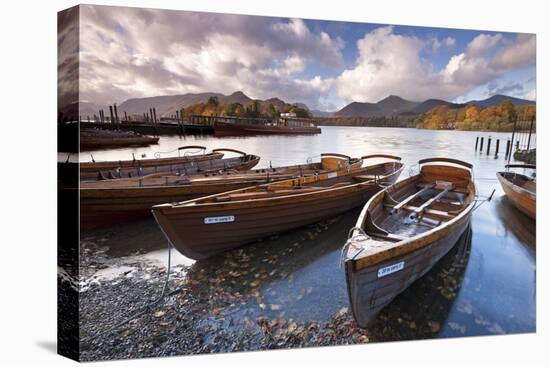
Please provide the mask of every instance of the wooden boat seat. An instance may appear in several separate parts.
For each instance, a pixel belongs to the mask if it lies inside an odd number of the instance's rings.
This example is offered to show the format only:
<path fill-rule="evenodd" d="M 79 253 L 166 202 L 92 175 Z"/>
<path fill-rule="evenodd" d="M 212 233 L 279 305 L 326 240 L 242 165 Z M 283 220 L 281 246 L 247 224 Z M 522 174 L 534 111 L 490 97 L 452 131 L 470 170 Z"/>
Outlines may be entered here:
<path fill-rule="evenodd" d="M 390 214 L 394 214 L 407 205 L 407 204 L 415 199 L 425 192 L 431 189 L 435 186 L 435 184 L 431 184 L 423 187 L 423 188 L 394 205 L 390 204 L 385 204 L 385 206 L 389 206 L 392 208 L 390 212 Z"/>
<path fill-rule="evenodd" d="M 425 209 L 422 211 L 422 215 L 427 217 L 446 221 L 450 220 L 456 216 L 457 214 L 452 213 L 444 211 L 431 209 Z M 404 210 L 416 213 L 419 213 L 419 207 L 411 206 L 407 206 L 403 207 L 403 211 Z"/>
<path fill-rule="evenodd" d="M 455 182 L 454 184 L 454 188 L 450 191 L 452 192 L 459 193 L 469 193 L 469 192 L 468 188 L 462 186 Z M 433 185 L 435 187 L 434 183 L 428 183 L 424 184 L 417 184 L 417 187 L 422 188 L 427 187 Z M 463 181 L 466 183 L 467 183 L 467 181 Z"/>
<path fill-rule="evenodd" d="M 443 190 L 441 191 L 435 196 L 431 198 L 424 203 L 419 207 L 415 208 L 414 211 L 416 214 L 420 214 L 430 207 L 432 204 L 436 202 L 442 198 L 455 187 L 452 183 L 451 185 L 447 187 Z"/>

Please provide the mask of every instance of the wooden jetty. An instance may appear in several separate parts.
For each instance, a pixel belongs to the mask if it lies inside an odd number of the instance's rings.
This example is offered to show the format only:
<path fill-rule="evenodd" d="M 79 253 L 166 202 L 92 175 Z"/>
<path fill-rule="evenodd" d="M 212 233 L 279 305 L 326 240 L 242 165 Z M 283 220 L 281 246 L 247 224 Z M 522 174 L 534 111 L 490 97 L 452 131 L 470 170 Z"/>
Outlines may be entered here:
<path fill-rule="evenodd" d="M 430 158 L 419 161 L 421 168 L 419 174 L 403 180 L 380 192 L 372 197 L 362 210 L 355 227 L 350 230 L 350 238 L 344 247 L 343 254 L 349 299 L 355 320 L 360 327 L 366 327 L 374 319 L 378 312 L 416 280 L 429 271 L 457 242 L 468 226 L 475 203 L 476 188 L 472 176 L 472 164 L 448 158 Z"/>
<path fill-rule="evenodd" d="M 248 118 L 220 116 L 209 116 L 195 115 L 190 117 L 190 123 L 196 125 L 213 126 L 215 136 L 232 136 L 255 135 L 281 134 L 288 135 L 313 134 L 321 134 L 321 129 L 315 125 L 315 120 L 302 118 L 279 118 L 275 119 L 259 118 Z"/>

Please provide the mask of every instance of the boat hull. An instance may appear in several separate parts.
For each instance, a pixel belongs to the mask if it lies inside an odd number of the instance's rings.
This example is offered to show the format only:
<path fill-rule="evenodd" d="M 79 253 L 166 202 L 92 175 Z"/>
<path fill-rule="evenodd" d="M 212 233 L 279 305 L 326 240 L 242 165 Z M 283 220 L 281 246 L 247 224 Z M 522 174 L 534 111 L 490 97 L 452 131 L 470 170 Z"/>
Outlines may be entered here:
<path fill-rule="evenodd" d="M 222 192 L 244 188 L 261 182 L 241 181 L 210 185 L 163 186 L 149 187 L 94 189 L 80 189 L 80 201 L 81 227 L 85 229 L 125 222 L 150 216 L 152 206 L 163 203 L 185 201 Z"/>
<path fill-rule="evenodd" d="M 503 190 L 508 198 L 515 207 L 528 216 L 532 219 L 536 221 L 536 195 L 516 185 L 505 177 L 505 176 L 502 172 L 498 172 L 497 177 L 500 183 Z"/>
<path fill-rule="evenodd" d="M 297 198 L 291 201 L 283 199 L 267 201 L 250 207 L 234 205 L 228 205 L 202 208 L 195 210 L 188 210 L 164 212 L 158 209 L 153 212 L 158 223 L 172 243 L 181 253 L 188 257 L 199 260 L 243 245 L 268 236 L 336 216 L 363 204 L 375 193 L 381 189 L 377 186 L 372 185 L 365 188 L 343 191 L 327 199 L 322 195 L 307 195 L 307 199 Z M 234 218 L 229 222 L 221 223 L 205 224 L 206 218 Z"/>
<path fill-rule="evenodd" d="M 98 150 L 102 149 L 122 147 L 133 146 L 145 146 L 158 143 L 159 139 L 158 137 L 148 136 L 138 136 L 134 137 L 80 137 L 80 150 L 84 151 L 91 150 Z"/>
<path fill-rule="evenodd" d="M 207 154 L 176 157 L 145 159 L 114 161 L 88 162 L 80 162 L 79 167 L 81 173 L 86 172 L 91 172 L 95 174 L 100 170 L 107 170 L 119 168 L 144 167 L 150 167 L 168 165 L 174 165 L 191 162 L 192 161 L 202 161 L 214 159 L 222 159 L 225 154 L 217 152 L 207 153 Z"/>
<path fill-rule="evenodd" d="M 133 167 L 128 167 L 106 170 L 96 170 L 80 171 L 80 180 L 85 181 L 94 181 L 106 179 L 131 178 L 142 177 L 149 175 L 163 173 L 177 173 L 183 175 L 190 175 L 207 172 L 213 172 L 231 170 L 243 171 L 251 169 L 259 163 L 260 157 L 253 155 L 247 155 L 242 157 L 238 157 L 218 159 L 196 160 L 181 162 L 174 164 L 163 164 L 159 166 Z"/>
<path fill-rule="evenodd" d="M 153 208 L 153 213 L 164 234 L 181 253 L 188 257 L 199 260 L 233 249 L 262 238 L 336 216 L 363 204 L 383 187 L 379 183 L 370 181 L 317 192 L 246 201 L 227 202 L 202 205 L 158 206 Z M 348 182 L 354 174 L 350 173 L 334 177 L 322 182 L 331 185 Z M 402 166 L 384 177 L 383 184 L 390 184 L 396 181 L 402 170 Z M 364 168 L 358 172 L 367 172 L 370 168 Z"/>
<path fill-rule="evenodd" d="M 378 264 L 355 271 L 352 262 L 346 262 L 346 277 L 350 304 L 355 319 L 359 327 L 365 328 L 373 321 L 378 313 L 396 297 L 418 279 L 424 275 L 452 249 L 469 225 L 470 218 L 468 215 L 451 227 L 438 234 L 438 238 L 433 240 L 430 244 L 410 253 L 396 257 L 382 263 Z M 404 262 L 403 269 L 387 275 L 382 278 L 378 278 L 378 270 Z"/>

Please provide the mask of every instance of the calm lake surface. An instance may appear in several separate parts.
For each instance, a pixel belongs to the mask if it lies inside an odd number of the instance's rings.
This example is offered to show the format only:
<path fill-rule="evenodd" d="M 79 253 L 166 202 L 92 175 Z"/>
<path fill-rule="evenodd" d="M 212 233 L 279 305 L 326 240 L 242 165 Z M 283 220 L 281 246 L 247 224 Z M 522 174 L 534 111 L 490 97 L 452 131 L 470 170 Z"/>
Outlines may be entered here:
<path fill-rule="evenodd" d="M 484 203 L 473 213 L 470 231 L 441 263 L 391 304 L 412 314 L 411 304 L 433 313 L 428 317 L 441 325 L 439 336 L 485 335 L 489 334 L 534 332 L 536 327 L 536 225 L 509 203 L 495 177 L 496 172 L 504 169 L 505 161 L 504 155 L 508 133 L 441 131 L 384 128 L 322 127 L 322 134 L 311 136 L 267 136 L 224 138 L 209 136 L 161 137 L 158 145 L 148 147 L 91 152 L 96 160 L 131 159 L 131 152 L 137 157 L 154 157 L 154 152 L 170 152 L 183 145 L 203 145 L 209 149 L 232 148 L 261 156 L 259 167 L 304 163 L 307 159 L 319 160 L 319 154 L 325 152 L 342 153 L 355 157 L 375 153 L 384 153 L 401 156 L 406 165 L 401 178 L 418 173 L 418 159 L 437 156 L 457 158 L 473 163 L 478 195 L 486 197 L 496 190 L 492 201 Z M 247 246 L 243 249 L 252 259 L 248 266 L 251 273 L 261 273 L 265 263 L 275 259 L 277 276 L 266 273 L 259 287 L 261 302 L 251 304 L 239 312 L 243 314 L 292 318 L 298 320 L 326 320 L 348 304 L 344 274 L 339 265 L 341 246 L 345 243 L 349 228 L 354 225 L 359 211 L 357 210 L 320 226 L 311 226 L 296 230 Z M 143 256 L 165 261 L 165 241 L 152 219 L 117 227 L 107 243 L 113 256 L 126 256 L 138 249 L 144 250 Z M 211 271 L 221 260 L 217 258 L 196 263 L 178 254 L 174 262 L 192 266 L 188 276 Z M 483 152 L 474 152 L 476 136 L 484 136 L 486 141 L 489 134 L 493 139 L 490 156 Z M 457 273 L 452 260 L 460 255 L 465 266 Z M 494 156 L 495 139 L 500 139 L 500 155 Z M 81 152 L 80 161 L 90 161 L 89 152 Z M 438 297 L 433 297 L 431 291 L 438 293 Z"/>

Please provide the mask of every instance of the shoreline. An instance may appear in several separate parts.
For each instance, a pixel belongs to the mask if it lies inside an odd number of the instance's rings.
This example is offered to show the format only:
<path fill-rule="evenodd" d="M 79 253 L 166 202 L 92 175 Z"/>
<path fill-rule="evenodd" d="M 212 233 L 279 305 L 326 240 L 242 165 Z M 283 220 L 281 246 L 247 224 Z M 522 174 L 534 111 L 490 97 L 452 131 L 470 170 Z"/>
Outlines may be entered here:
<path fill-rule="evenodd" d="M 477 314 L 482 332 L 470 329 L 456 322 L 447 322 L 447 315 L 459 291 L 467 259 L 458 245 L 427 275 L 408 289 L 381 312 L 373 324 L 366 330 L 358 328 L 348 307 L 342 307 L 325 319 L 300 320 L 289 316 L 285 305 L 271 303 L 265 290 L 274 280 L 292 284 L 294 274 L 281 267 L 283 254 L 270 251 L 266 244 L 260 242 L 225 254 L 207 263 L 196 263 L 192 265 L 176 264 L 172 266 L 167 293 L 181 289 L 141 316 L 94 340 L 81 342 L 81 357 L 83 361 L 167 356 L 187 354 L 215 353 L 356 344 L 374 342 L 411 340 L 470 335 L 491 335 L 505 332 L 502 327 Z M 161 263 L 144 256 L 143 251 L 120 257 L 109 254 L 109 239 L 102 236 L 95 238 L 89 236 L 80 245 L 87 261 L 82 265 L 87 283 L 80 293 L 80 324 L 81 340 L 102 332 L 140 310 L 145 305 L 158 297 L 164 283 L 167 268 Z M 344 220 L 337 218 L 330 222 L 319 223 L 283 236 L 301 239 L 288 251 L 289 257 L 294 257 L 318 237 L 325 236 Z M 465 305 L 460 312 L 472 314 L 471 306 Z M 275 237 L 270 242 L 285 242 L 286 238 Z M 292 300 L 289 305 L 298 304 L 299 300 Z M 302 296 L 308 298 L 308 289 Z"/>

